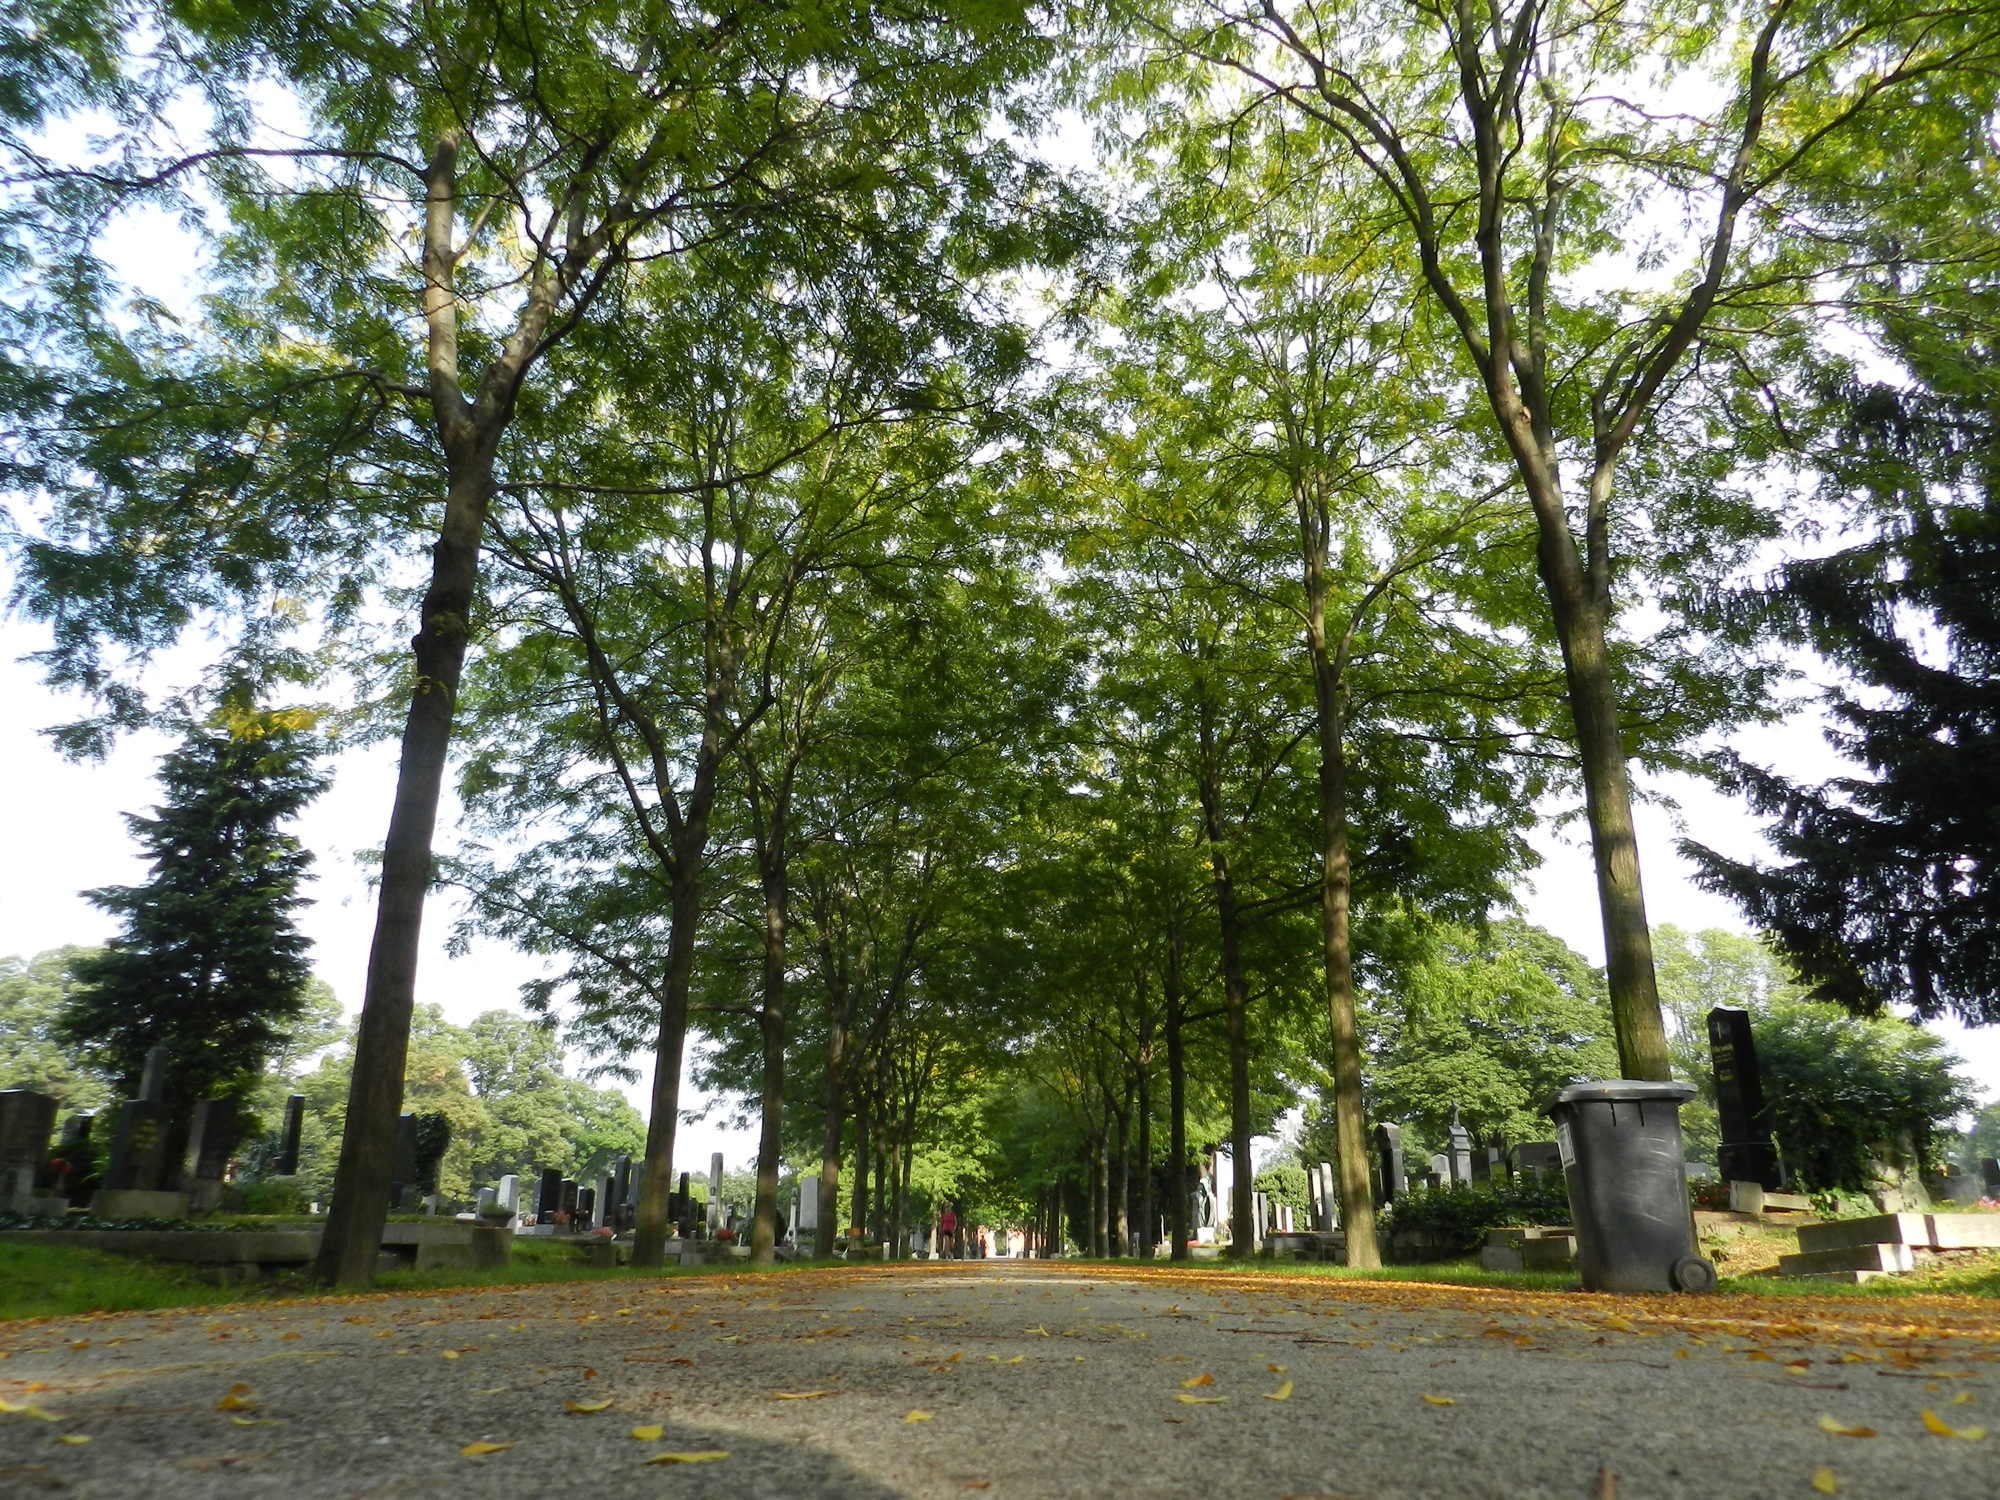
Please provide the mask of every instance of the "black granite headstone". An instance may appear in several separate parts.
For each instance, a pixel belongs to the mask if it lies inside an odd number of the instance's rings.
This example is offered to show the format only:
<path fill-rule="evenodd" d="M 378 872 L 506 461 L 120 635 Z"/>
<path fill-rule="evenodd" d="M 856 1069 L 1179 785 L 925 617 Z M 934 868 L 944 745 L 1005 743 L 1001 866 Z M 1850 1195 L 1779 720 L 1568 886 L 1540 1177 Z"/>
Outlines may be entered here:
<path fill-rule="evenodd" d="M 596 1198 L 596 1189 L 583 1185 L 576 1190 L 574 1204 L 574 1217 L 578 1228 L 591 1219 L 594 1213 Z"/>
<path fill-rule="evenodd" d="M 1748 1011 L 1717 1006 L 1709 1011 L 1707 1019 L 1721 1137 L 1718 1153 L 1719 1170 L 1724 1181 L 1756 1182 L 1770 1191 L 1783 1185 L 1776 1150 L 1770 1135 L 1763 1086 Z"/>
<path fill-rule="evenodd" d="M 131 1190 L 154 1191 L 161 1189 L 166 1167 L 168 1112 L 164 1103 L 140 1098 L 125 1102 L 120 1108 L 102 1188 L 115 1191 Z"/>
<path fill-rule="evenodd" d="M 2000 1159 L 1990 1157 L 1982 1159 L 1981 1170 L 1985 1196 L 2000 1198 Z"/>
<path fill-rule="evenodd" d="M 1386 1204 L 1395 1200 L 1403 1192 L 1405 1181 L 1400 1125 L 1378 1124 L 1374 1131 L 1375 1151 L 1380 1182 L 1381 1201 Z"/>
<path fill-rule="evenodd" d="M 275 1175 L 290 1176 L 298 1173 L 305 1095 L 291 1094 L 287 1098 L 279 1152 L 274 1165 Z"/>
<path fill-rule="evenodd" d="M 558 1169 L 546 1169 L 540 1174 L 536 1202 L 536 1217 L 539 1224 L 546 1225 L 554 1222 L 552 1217 L 561 1205 L 562 1176 Z"/>
<path fill-rule="evenodd" d="M 31 1199 L 47 1184 L 50 1139 L 59 1105 L 54 1097 L 30 1090 L 14 1089 L 0 1092 L 0 1211 L 27 1211 Z"/>
<path fill-rule="evenodd" d="M 55 1186 L 68 1197 L 73 1206 L 80 1204 L 89 1191 L 85 1185 L 93 1176 L 94 1155 L 92 1140 L 95 1117 L 91 1112 L 70 1116 L 64 1123 L 54 1156 L 68 1165 L 68 1171 Z"/>

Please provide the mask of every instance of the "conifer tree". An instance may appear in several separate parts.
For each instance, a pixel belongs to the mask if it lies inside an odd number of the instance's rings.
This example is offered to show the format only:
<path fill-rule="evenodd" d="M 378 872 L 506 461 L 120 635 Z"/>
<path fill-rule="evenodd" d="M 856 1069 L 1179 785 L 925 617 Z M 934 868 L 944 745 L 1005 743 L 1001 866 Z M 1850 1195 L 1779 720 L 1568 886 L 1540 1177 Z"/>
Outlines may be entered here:
<path fill-rule="evenodd" d="M 313 800 L 327 783 L 313 765 L 317 745 L 298 714 L 234 711 L 218 722 L 191 728 L 184 742 L 163 759 L 159 775 L 164 799 L 152 816 L 127 815 L 128 825 L 150 860 L 151 875 L 142 885 L 102 888 L 87 893 L 92 903 L 123 920 L 123 931 L 99 952 L 78 958 L 57 1033 L 130 1092 L 136 1091 L 148 1048 L 166 1044 L 168 1093 L 175 1099 L 244 1095 L 254 1086 L 264 1061 L 303 1007 L 311 974 L 307 940 L 296 928 L 293 915 L 308 901 L 299 891 L 313 858 L 283 826 Z"/>

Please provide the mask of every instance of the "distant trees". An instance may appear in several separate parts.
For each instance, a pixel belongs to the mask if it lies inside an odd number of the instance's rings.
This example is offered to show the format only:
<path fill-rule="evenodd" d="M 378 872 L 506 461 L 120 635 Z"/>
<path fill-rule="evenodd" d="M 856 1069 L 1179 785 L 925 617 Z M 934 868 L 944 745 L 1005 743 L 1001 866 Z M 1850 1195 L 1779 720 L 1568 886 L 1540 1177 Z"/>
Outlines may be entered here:
<path fill-rule="evenodd" d="M 247 1097 L 302 1006 L 311 974 L 307 940 L 293 924 L 311 857 L 284 827 L 326 784 L 313 764 L 317 749 L 304 715 L 236 707 L 224 709 L 215 722 L 195 727 L 160 763 L 163 801 L 152 816 L 127 815 L 127 823 L 150 860 L 150 878 L 140 886 L 104 888 L 88 893 L 95 906 L 122 919 L 122 932 L 100 951 L 77 956 L 53 1036 L 129 1094 L 136 1090 L 148 1048 L 167 1047 L 166 1086 L 171 1097 L 185 1101 L 212 1096 Z"/>
<path fill-rule="evenodd" d="M 33 1090 L 56 1097 L 64 1111 L 100 1109 L 115 1097 L 113 1082 L 60 1038 L 58 1028 L 70 993 L 74 987 L 73 964 L 92 950 L 73 946 L 43 952 L 28 958 L 14 956 L 0 959 L 0 1088 Z"/>

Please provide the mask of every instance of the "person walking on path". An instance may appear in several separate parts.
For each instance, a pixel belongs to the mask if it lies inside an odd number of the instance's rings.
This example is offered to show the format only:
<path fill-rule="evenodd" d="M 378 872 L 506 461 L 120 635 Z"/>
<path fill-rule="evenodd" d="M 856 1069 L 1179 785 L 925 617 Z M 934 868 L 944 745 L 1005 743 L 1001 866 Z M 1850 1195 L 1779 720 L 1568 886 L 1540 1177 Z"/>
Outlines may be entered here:
<path fill-rule="evenodd" d="M 942 1205 L 938 1222 L 938 1249 L 940 1258 L 959 1259 L 957 1240 L 957 1217 L 951 1203 L 947 1200 Z"/>

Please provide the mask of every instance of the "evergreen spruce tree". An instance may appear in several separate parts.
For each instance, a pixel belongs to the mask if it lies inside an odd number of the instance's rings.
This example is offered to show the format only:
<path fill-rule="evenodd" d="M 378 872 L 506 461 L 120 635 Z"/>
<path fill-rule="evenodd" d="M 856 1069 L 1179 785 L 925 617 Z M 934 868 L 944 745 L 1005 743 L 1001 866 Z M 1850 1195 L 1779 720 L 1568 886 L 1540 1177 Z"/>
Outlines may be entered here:
<path fill-rule="evenodd" d="M 165 797 L 153 816 L 126 815 L 130 828 L 151 859 L 151 876 L 142 886 L 101 888 L 87 893 L 92 903 L 124 920 L 123 932 L 100 952 L 80 958 L 56 1031 L 131 1094 L 138 1086 L 146 1052 L 156 1043 L 168 1046 L 167 1090 L 175 1100 L 248 1095 L 268 1057 L 304 1005 L 311 972 L 307 940 L 293 925 L 311 856 L 282 826 L 315 798 L 327 783 L 314 766 L 315 744 L 302 715 L 235 710 L 191 731 L 182 745 L 164 757 L 159 776 Z"/>
<path fill-rule="evenodd" d="M 1706 887 L 1732 896 L 1823 998 L 1859 1014 L 1878 1014 L 1890 1001 L 1910 1005 L 1921 1018 L 1951 1013 L 1974 1025 L 2000 1022 L 2000 682 L 2000 394 L 1962 379 L 1968 364 L 1930 368 L 1922 346 L 1900 350 L 1927 385 L 1914 391 L 1872 387 L 1853 393 L 1836 476 L 1869 493 L 1874 533 L 1861 545 L 1787 566 L 1773 598 L 1794 637 L 1843 668 L 1852 684 L 1833 696 L 1828 739 L 1867 772 L 1805 787 L 1738 760 L 1733 772 L 1755 809 L 1777 821 L 1766 835 L 1783 860 L 1768 867 L 1730 860 L 1699 844 L 1683 843 Z M 1975 358 L 1969 365 L 1991 372 L 1994 362 Z"/>

